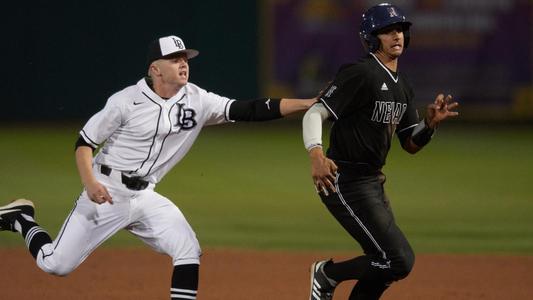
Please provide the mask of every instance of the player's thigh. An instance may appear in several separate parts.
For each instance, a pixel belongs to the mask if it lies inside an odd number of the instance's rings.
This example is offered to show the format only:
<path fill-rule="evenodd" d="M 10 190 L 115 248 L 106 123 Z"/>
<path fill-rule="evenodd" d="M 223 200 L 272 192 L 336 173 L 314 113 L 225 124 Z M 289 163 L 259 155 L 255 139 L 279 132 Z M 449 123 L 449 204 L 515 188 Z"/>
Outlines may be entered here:
<path fill-rule="evenodd" d="M 68 273 L 81 264 L 92 251 L 112 235 L 127 225 L 127 221 L 129 206 L 127 199 L 121 200 L 121 196 L 113 193 L 114 204 L 105 203 L 100 205 L 93 202 L 89 199 L 85 190 L 75 203 L 74 207 L 64 222 L 61 229 L 53 243 L 49 244 L 42 248 L 38 261 L 39 266 L 44 270 L 50 273 L 56 273 L 60 275 Z"/>
<path fill-rule="evenodd" d="M 395 247 L 398 233 L 400 233 L 399 239 L 403 241 L 403 234 L 395 229 L 391 230 L 394 226 L 394 217 L 390 209 L 383 190 L 382 181 L 377 177 L 347 178 L 343 178 L 341 173 L 336 184 L 338 189 L 336 193 L 331 194 L 328 196 L 321 195 L 322 200 L 332 214 L 351 236 L 360 243 L 366 253 L 380 252 L 389 247 Z"/>
<path fill-rule="evenodd" d="M 165 197 L 153 191 L 147 190 L 143 195 L 137 199 L 136 207 L 134 211 L 134 221 L 127 228 L 131 233 L 137 236 L 156 251 L 166 254 L 173 258 L 174 265 L 183 264 L 199 263 L 199 259 L 201 252 L 199 244 L 195 233 L 183 214 L 175 204 Z"/>

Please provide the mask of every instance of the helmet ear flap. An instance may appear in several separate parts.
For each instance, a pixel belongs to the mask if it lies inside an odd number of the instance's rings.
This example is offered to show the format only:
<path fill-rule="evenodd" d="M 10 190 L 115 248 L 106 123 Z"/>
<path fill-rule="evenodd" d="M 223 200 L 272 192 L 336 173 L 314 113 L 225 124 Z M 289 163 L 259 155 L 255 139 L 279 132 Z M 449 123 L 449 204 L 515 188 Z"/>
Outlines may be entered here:
<path fill-rule="evenodd" d="M 374 35 L 371 34 L 369 38 L 370 50 L 371 53 L 375 52 L 379 49 L 380 43 L 380 41 L 378 37 Z"/>
<path fill-rule="evenodd" d="M 410 31 L 411 30 L 407 29 L 403 31 L 404 37 L 404 48 L 407 48 L 409 44 L 410 40 Z"/>
<path fill-rule="evenodd" d="M 378 38 L 375 35 L 366 33 L 360 33 L 360 39 L 363 46 L 367 52 L 372 52 L 372 53 L 378 50 L 379 48 L 380 42 Z"/>

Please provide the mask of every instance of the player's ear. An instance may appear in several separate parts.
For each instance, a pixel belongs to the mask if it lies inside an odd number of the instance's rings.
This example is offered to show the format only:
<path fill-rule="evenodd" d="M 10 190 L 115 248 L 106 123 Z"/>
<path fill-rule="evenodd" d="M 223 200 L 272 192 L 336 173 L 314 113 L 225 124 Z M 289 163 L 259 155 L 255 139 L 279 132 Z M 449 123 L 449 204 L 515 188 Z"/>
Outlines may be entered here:
<path fill-rule="evenodd" d="M 160 75 L 160 70 L 156 62 L 155 61 L 151 63 L 149 67 L 148 74 L 149 75 L 152 77 Z"/>

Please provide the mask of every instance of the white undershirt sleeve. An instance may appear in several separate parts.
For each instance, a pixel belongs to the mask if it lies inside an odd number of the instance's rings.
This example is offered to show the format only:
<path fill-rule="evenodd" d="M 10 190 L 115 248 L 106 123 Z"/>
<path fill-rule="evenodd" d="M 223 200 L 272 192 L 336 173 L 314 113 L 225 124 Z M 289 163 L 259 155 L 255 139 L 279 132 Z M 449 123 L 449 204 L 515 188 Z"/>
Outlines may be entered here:
<path fill-rule="evenodd" d="M 305 147 L 309 152 L 313 148 L 322 146 L 322 125 L 323 121 L 329 117 L 330 113 L 322 103 L 317 103 L 312 106 L 305 114 L 302 121 L 303 129 L 303 139 Z"/>

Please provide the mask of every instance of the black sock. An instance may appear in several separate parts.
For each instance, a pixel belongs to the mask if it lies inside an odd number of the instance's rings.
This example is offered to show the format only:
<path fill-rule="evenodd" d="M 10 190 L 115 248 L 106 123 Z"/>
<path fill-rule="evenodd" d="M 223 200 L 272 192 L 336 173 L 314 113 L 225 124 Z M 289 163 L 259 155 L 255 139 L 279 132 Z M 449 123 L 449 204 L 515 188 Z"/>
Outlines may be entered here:
<path fill-rule="evenodd" d="M 353 289 L 349 297 L 349 300 L 375 300 L 379 299 L 384 292 L 391 284 L 377 281 L 359 280 Z"/>
<path fill-rule="evenodd" d="M 188 264 L 186 265 L 180 265 L 174 266 L 174 269 L 172 277 L 171 290 L 171 299 L 196 299 L 198 286 L 199 268 L 199 264 Z"/>
<path fill-rule="evenodd" d="M 22 235 L 30 252 L 35 260 L 37 257 L 37 255 L 42 246 L 46 244 L 51 243 L 52 241 L 48 233 L 36 223 L 32 221 L 28 220 L 22 215 L 16 218 L 21 227 Z"/>
<path fill-rule="evenodd" d="M 366 256 L 361 256 L 345 261 L 341 262 L 329 263 L 324 266 L 324 271 L 327 276 L 332 279 L 339 283 L 346 280 L 356 279 L 360 279 L 366 272 L 370 263 L 369 262 L 369 258 Z"/>

